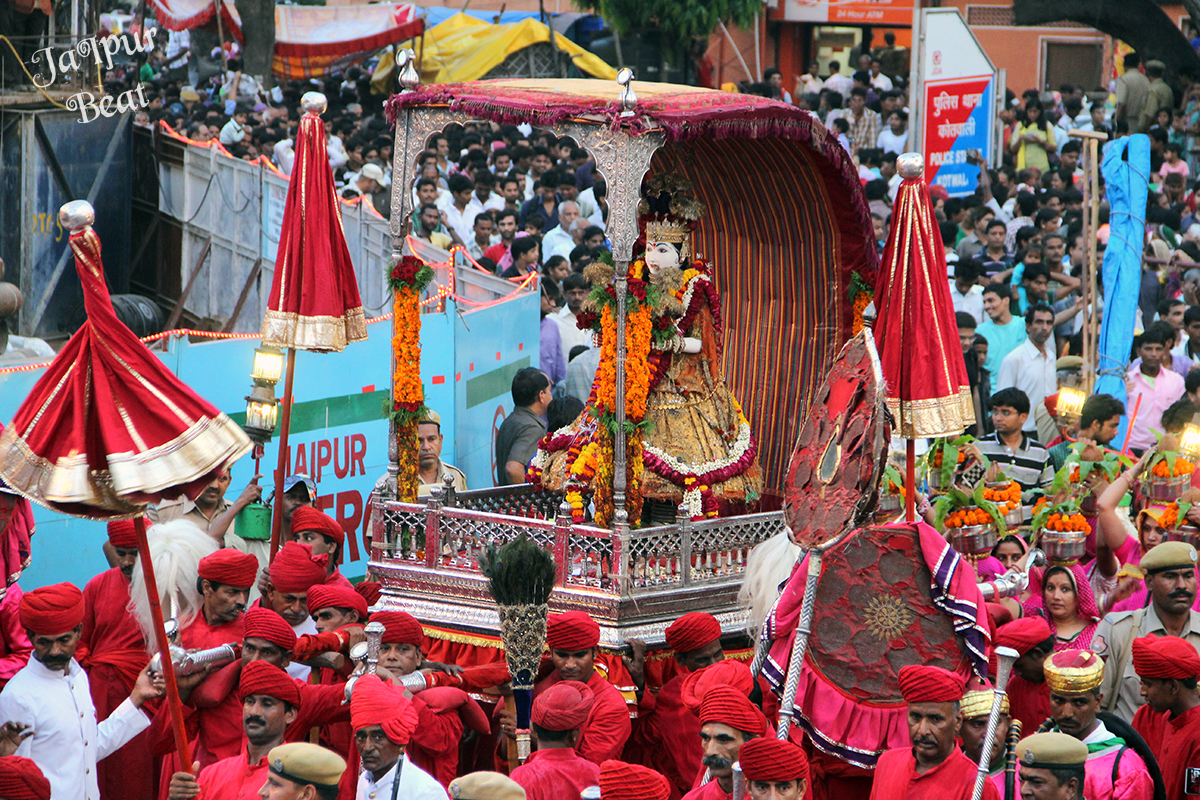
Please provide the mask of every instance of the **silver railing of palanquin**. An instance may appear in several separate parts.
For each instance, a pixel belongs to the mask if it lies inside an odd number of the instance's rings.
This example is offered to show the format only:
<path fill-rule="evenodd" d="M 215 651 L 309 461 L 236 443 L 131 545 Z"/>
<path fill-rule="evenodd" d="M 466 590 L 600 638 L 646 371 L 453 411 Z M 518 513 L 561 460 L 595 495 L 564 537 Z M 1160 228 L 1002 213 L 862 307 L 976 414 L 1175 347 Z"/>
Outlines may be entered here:
<path fill-rule="evenodd" d="M 573 523 L 560 495 L 524 486 L 461 492 L 441 486 L 427 502 L 413 503 L 379 500 L 373 509 L 371 571 L 386 587 L 379 606 L 405 610 L 430 623 L 495 632 L 499 623 L 495 605 L 477 561 L 482 549 L 525 535 L 554 554 L 559 575 L 550 602 L 552 610 L 584 609 L 601 624 L 602 646 L 619 648 L 627 637 L 662 643 L 665 626 L 683 613 L 701 608 L 717 616 L 729 632 L 742 628 L 746 615 L 736 604 L 750 549 L 784 529 L 782 513 L 772 512 L 696 521 L 681 517 L 672 525 L 620 531 Z"/>

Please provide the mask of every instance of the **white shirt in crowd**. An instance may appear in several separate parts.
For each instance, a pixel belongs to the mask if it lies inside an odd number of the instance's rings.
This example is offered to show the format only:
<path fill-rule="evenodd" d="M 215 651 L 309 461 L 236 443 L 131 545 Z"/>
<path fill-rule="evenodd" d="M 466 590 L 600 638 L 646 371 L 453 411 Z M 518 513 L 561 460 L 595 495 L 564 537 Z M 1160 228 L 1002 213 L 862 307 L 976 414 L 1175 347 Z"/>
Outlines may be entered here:
<path fill-rule="evenodd" d="M 482 211 L 475 211 L 469 202 L 461 213 L 452 201 L 444 210 L 448 226 L 457 232 L 460 239 L 465 243 L 473 237 L 473 232 L 475 216 Z"/>
<path fill-rule="evenodd" d="M 1027 433 L 1037 433 L 1036 420 L 1032 409 L 1057 391 L 1056 362 L 1053 336 L 1039 350 L 1028 337 L 1002 360 L 994 391 L 1014 386 L 1023 391 L 1029 399 L 1031 411 L 1023 428 Z"/>
<path fill-rule="evenodd" d="M 573 236 L 559 225 L 542 237 L 542 258 L 543 264 L 548 258 L 559 255 L 569 259 L 571 252 L 576 246 Z"/>
<path fill-rule="evenodd" d="M 356 800 L 390 800 L 393 796 L 393 784 L 395 780 L 396 766 L 400 767 L 399 789 L 394 796 L 408 800 L 446 800 L 446 790 L 436 779 L 412 763 L 406 754 L 376 783 L 370 771 L 365 771 L 359 776 L 356 795 Z"/>
<path fill-rule="evenodd" d="M 565 304 L 561 309 L 550 315 L 559 326 L 561 345 L 564 356 L 568 356 L 572 348 L 577 345 L 582 345 L 589 348 L 593 347 L 593 333 L 589 330 L 580 330 L 576 323 L 576 317 Z"/>
<path fill-rule="evenodd" d="M 871 85 L 875 88 L 881 91 L 890 91 L 894 88 L 892 80 L 886 75 L 881 72 L 871 78 Z"/>
<path fill-rule="evenodd" d="M 96 771 L 97 761 L 108 756 L 150 725 L 150 718 L 127 699 L 104 721 L 97 720 L 87 675 L 73 658 L 66 673 L 49 669 L 32 656 L 28 662 L 0 692 L 0 719 L 31 726 L 33 733 L 21 743 L 15 754 L 34 760 L 49 782 L 54 800 L 98 800 L 99 792 Z"/>
<path fill-rule="evenodd" d="M 881 130 L 877 138 L 876 146 L 885 153 L 892 152 L 898 155 L 906 152 L 906 148 L 908 135 L 907 131 L 897 134 L 893 134 L 889 126 Z M 886 126 L 886 119 L 884 123 Z"/>
<path fill-rule="evenodd" d="M 844 104 L 848 101 L 849 94 L 853 86 L 853 81 L 850 77 L 839 72 L 824 80 L 824 88 L 837 92 L 842 95 Z"/>
<path fill-rule="evenodd" d="M 954 310 L 969 313 L 975 320 L 977 324 L 981 324 L 984 318 L 983 299 L 984 286 L 974 285 L 964 294 L 959 291 L 955 282 L 952 278 L 949 283 Z"/>

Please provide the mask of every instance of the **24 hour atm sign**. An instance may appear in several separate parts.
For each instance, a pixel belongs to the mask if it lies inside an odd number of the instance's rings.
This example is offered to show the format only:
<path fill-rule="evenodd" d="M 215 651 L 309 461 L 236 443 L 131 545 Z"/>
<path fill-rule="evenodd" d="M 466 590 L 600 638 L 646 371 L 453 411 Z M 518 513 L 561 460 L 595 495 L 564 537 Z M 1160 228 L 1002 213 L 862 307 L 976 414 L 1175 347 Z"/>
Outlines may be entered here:
<path fill-rule="evenodd" d="M 927 82 L 924 88 L 924 150 L 926 158 L 926 179 L 931 184 L 936 183 L 945 187 L 951 196 L 967 195 L 974 191 L 978 177 L 978 167 L 967 163 L 968 150 L 979 150 L 986 158 L 992 145 L 988 112 L 992 103 L 992 75 L 981 75 L 945 81 Z"/>

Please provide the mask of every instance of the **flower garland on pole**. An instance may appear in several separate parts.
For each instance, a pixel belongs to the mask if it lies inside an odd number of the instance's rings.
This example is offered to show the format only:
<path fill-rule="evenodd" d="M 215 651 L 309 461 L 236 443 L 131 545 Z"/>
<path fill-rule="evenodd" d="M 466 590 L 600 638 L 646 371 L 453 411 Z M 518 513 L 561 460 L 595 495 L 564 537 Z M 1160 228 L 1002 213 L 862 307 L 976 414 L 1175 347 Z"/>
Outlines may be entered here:
<path fill-rule="evenodd" d="M 388 277 L 388 285 L 393 294 L 393 361 L 394 365 L 392 398 L 388 413 L 395 424 L 398 458 L 397 499 L 402 502 L 415 502 L 419 485 L 417 424 L 427 415 L 420 369 L 420 296 L 434 276 L 433 270 L 422 260 L 407 254 L 397 261 Z"/>

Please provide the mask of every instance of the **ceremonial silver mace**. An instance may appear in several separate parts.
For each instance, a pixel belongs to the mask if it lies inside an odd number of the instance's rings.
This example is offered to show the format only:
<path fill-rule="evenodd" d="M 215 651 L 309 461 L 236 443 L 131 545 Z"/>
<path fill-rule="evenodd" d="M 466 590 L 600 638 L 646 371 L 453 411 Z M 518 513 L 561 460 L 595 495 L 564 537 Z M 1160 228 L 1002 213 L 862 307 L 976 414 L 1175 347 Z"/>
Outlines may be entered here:
<path fill-rule="evenodd" d="M 1006 686 L 1013 664 L 1020 654 L 1014 649 L 1002 646 L 995 648 L 998 666 L 992 705 L 989 715 L 971 800 L 981 800 L 990 767 L 991 753 L 996 734 L 1003 701 L 1006 694 Z"/>

